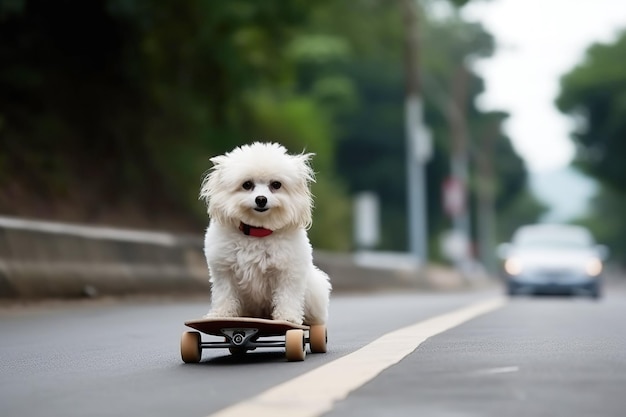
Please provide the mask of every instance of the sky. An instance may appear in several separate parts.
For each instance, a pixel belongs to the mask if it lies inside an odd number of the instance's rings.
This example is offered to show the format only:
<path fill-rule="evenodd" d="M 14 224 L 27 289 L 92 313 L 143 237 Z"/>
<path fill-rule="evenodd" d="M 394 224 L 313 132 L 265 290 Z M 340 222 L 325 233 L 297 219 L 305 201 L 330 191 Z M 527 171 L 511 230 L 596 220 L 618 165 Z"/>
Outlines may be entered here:
<path fill-rule="evenodd" d="M 569 137 L 572 127 L 572 121 L 557 110 L 553 103 L 559 92 L 559 78 L 577 65 L 581 61 L 588 46 L 598 42 L 604 43 L 613 41 L 620 29 L 626 29 L 626 0 L 474 0 L 461 10 L 467 20 L 480 22 L 496 38 L 497 50 L 493 57 L 476 63 L 474 68 L 485 79 L 486 91 L 479 99 L 478 105 L 486 110 L 498 109 L 512 113 L 505 126 L 516 150 L 525 161 L 532 174 L 557 170 L 569 165 L 574 153 L 574 147 Z"/>

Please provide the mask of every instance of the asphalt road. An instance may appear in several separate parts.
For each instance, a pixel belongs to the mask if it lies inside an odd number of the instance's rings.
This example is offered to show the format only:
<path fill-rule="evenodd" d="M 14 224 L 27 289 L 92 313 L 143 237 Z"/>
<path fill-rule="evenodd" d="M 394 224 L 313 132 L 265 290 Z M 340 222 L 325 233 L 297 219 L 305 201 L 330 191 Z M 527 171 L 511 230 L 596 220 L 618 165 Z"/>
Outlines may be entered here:
<path fill-rule="evenodd" d="M 304 362 L 286 363 L 282 352 L 257 350 L 240 359 L 220 350 L 204 351 L 202 364 L 182 364 L 178 348 L 184 320 L 201 316 L 208 309 L 205 300 L 112 300 L 20 306 L 0 306 L 0 416 L 207 416 L 260 395 L 278 385 L 294 386 L 293 379 L 326 367 L 336 378 L 357 381 L 361 372 L 343 376 L 335 365 L 390 332 L 500 297 L 499 288 L 468 293 L 448 294 L 398 293 L 332 296 L 328 354 L 309 354 Z M 434 334 L 394 364 L 386 365 L 373 379 L 356 382 L 356 388 L 345 398 L 333 399 L 328 416 L 626 416 L 626 289 L 622 284 L 607 289 L 605 297 L 598 302 L 582 298 L 552 297 L 505 299 L 503 305 Z M 272 415 L 280 415 L 281 401 L 266 410 Z M 399 348 L 392 341 L 382 345 L 390 354 Z M 388 356 L 383 350 L 370 359 L 382 362 Z M 311 385 L 302 387 L 301 392 L 315 391 Z M 372 365 L 367 359 L 361 364 L 364 369 Z M 284 398 L 285 405 L 298 399 Z"/>

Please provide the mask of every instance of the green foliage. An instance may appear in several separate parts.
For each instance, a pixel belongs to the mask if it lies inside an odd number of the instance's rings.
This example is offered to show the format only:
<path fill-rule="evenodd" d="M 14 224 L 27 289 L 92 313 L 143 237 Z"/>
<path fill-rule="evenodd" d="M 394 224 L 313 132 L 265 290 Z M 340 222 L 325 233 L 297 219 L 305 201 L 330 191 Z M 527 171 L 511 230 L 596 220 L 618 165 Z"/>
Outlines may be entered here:
<path fill-rule="evenodd" d="M 138 205 L 154 227 L 168 226 L 168 218 L 184 218 L 190 230 L 197 231 L 206 224 L 205 209 L 197 197 L 201 176 L 210 166 L 208 158 L 253 140 L 280 141 L 292 152 L 313 152 L 317 181 L 313 189 L 317 201 L 311 238 L 316 247 L 337 250 L 351 249 L 351 193 L 367 190 L 378 192 L 382 203 L 382 249 L 406 249 L 406 211 L 404 98 L 405 94 L 403 15 L 400 3 L 383 0 L 328 1 L 280 0 L 177 1 L 173 0 L 105 0 L 53 2 L 42 0 L 0 1 L 0 127 L 0 213 L 23 214 L 23 207 L 2 190 L 17 188 L 50 202 L 45 214 L 55 218 L 54 200 L 76 207 L 74 221 L 97 221 L 126 204 Z M 430 22 L 427 16 L 420 20 L 422 39 L 421 60 L 424 71 L 425 119 L 434 132 L 434 156 L 427 169 L 429 234 L 436 237 L 450 222 L 442 213 L 440 185 L 449 172 L 450 132 L 441 97 L 450 94 L 451 79 L 467 57 L 487 56 L 493 52 L 493 41 L 483 28 L 452 15 L 450 19 Z M 496 143 L 499 209 L 505 212 L 525 189 L 525 168 L 501 133 Z M 465 106 L 472 130 L 488 117 L 472 104 L 483 87 L 481 79 L 471 74 Z"/>
<path fill-rule="evenodd" d="M 626 74 L 623 67 L 626 61 L 626 30 L 612 44 L 595 44 L 588 49 L 583 61 L 561 78 L 561 90 L 557 100 L 558 109 L 576 119 L 576 127 L 572 135 L 577 150 L 574 163 L 582 171 L 599 180 L 602 188 L 591 204 L 591 212 L 588 218 L 577 220 L 593 230 L 599 241 L 610 246 L 615 259 L 623 264 L 626 260 L 626 238 L 624 232 L 626 225 L 623 214 L 623 208 L 626 201 L 626 165 L 623 160 L 626 153 Z"/>
<path fill-rule="evenodd" d="M 350 13 L 360 17 L 354 21 L 344 19 L 348 12 L 345 2 L 336 2 L 329 6 L 322 19 L 315 20 L 314 27 L 349 41 L 347 50 L 351 51 L 351 60 L 337 59 L 331 65 L 324 63 L 324 76 L 351 74 L 350 85 L 343 97 L 349 97 L 341 117 L 336 118 L 338 172 L 344 177 L 351 192 L 374 191 L 380 196 L 382 208 L 382 240 L 380 247 L 385 249 L 404 250 L 407 246 L 405 145 L 403 47 L 405 30 L 397 24 L 403 20 L 399 8 L 390 8 L 386 2 L 355 1 L 350 3 Z M 468 58 L 489 56 L 494 50 L 493 39 L 479 25 L 466 23 L 453 14 L 449 19 L 435 21 L 421 20 L 422 47 L 420 54 L 424 74 L 422 86 L 426 102 L 425 115 L 427 123 L 434 133 L 434 156 L 427 168 L 427 202 L 429 235 L 433 237 L 450 227 L 450 219 L 445 216 L 441 203 L 441 184 L 449 174 L 450 130 L 446 113 L 447 101 L 455 72 Z M 497 178 L 497 212 L 503 216 L 518 199 L 518 195 L 526 192 L 526 171 L 523 163 L 512 147 L 508 138 L 499 133 L 495 146 L 495 167 Z M 483 83 L 477 76 L 470 76 L 467 101 L 464 110 L 469 113 L 469 124 L 478 126 L 490 117 L 473 106 L 474 98 L 483 91 Z M 309 73 L 300 72 L 300 90 L 311 92 L 314 84 Z M 526 198 L 533 201 L 529 193 Z"/>
<path fill-rule="evenodd" d="M 352 249 L 352 214 L 351 212 L 352 208 L 351 201 L 346 197 L 347 193 L 340 181 L 335 178 L 330 178 L 323 172 L 319 172 L 316 176 L 316 183 L 311 187 L 315 198 L 315 204 L 313 220 L 313 225 L 309 232 L 309 236 L 314 247 L 322 249 L 338 251 L 347 251 Z"/>
<path fill-rule="evenodd" d="M 626 142 L 622 139 L 626 138 L 626 73 L 623 68 L 626 57 L 626 30 L 621 35 L 614 44 L 597 44 L 589 48 L 583 62 L 563 77 L 561 81 L 561 91 L 556 103 L 560 110 L 575 117 L 579 122 L 572 136 L 577 145 L 576 164 L 589 174 L 616 187 L 622 187 L 626 180 L 626 166 L 623 162 L 623 157 L 626 153 Z"/>
<path fill-rule="evenodd" d="M 331 139 L 332 135 L 331 126 L 327 116 L 321 108 L 316 105 L 315 101 L 305 96 L 293 96 L 277 99 L 269 93 L 260 92 L 250 96 L 248 101 L 252 116 L 252 122 L 255 127 L 256 134 L 259 140 L 275 140 L 283 144 L 294 152 L 298 152 L 304 149 L 308 152 L 317 153 L 314 162 L 318 170 L 332 170 L 332 159 L 333 151 Z"/>
<path fill-rule="evenodd" d="M 204 208 L 196 201 L 201 175 L 209 166 L 208 157 L 255 139 L 261 130 L 252 121 L 262 122 L 266 113 L 285 112 L 291 124 L 305 124 L 308 114 L 321 115 L 310 100 L 264 103 L 276 107 L 271 109 L 255 107 L 250 97 L 262 90 L 287 91 L 295 73 L 295 64 L 285 52 L 292 41 L 292 35 L 304 26 L 311 8 L 307 2 L 233 0 L 229 2 L 125 0 L 56 3 L 34 0 L 3 2 L 0 7 L 0 61 L 4 62 L 0 76 L 0 125 L 1 185 L 16 183 L 27 192 L 58 200 L 67 199 L 70 195 L 93 194 L 98 203 L 98 212 L 114 211 L 116 206 L 130 200 L 146 208 L 150 216 L 192 216 L 197 224 L 206 224 Z M 332 170 L 329 125 L 325 122 L 316 123 L 284 140 L 294 149 L 315 148 L 326 161 L 322 168 Z M 19 213 L 23 208 L 11 205 L 10 197 L 0 196 L 4 212 Z M 98 219 L 87 205 L 74 221 L 93 221 Z M 294 133 L 290 125 L 283 130 Z"/>
<path fill-rule="evenodd" d="M 598 242 L 611 248 L 611 260 L 622 265 L 626 265 L 626 240 L 623 233 L 625 225 L 623 219 L 624 208 L 626 204 L 626 192 L 622 189 L 618 189 L 607 186 L 602 186 L 590 203 L 591 213 L 588 215 L 575 220 L 574 223 L 582 225 L 589 228 Z"/>

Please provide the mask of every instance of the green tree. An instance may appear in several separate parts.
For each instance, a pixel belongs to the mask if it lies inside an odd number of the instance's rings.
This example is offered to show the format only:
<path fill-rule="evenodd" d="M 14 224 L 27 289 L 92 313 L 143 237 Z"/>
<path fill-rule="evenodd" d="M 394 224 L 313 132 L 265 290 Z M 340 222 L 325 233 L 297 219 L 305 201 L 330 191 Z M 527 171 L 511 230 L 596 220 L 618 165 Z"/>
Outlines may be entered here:
<path fill-rule="evenodd" d="M 318 176 L 320 216 L 327 206 L 346 207 L 344 192 L 331 170 L 333 154 L 331 122 L 314 100 L 296 94 L 293 87 L 297 62 L 287 51 L 294 37 L 303 31 L 310 14 L 327 2 L 266 0 L 190 1 L 123 0 L 65 1 L 24 0 L 0 3 L 0 138 L 0 212 L 91 222 L 112 222 L 128 226 L 164 227 L 181 226 L 194 231 L 206 223 L 204 208 L 197 198 L 201 175 L 209 167 L 208 158 L 250 140 L 281 140 L 295 153 L 305 148 L 318 154 L 314 162 L 324 174 Z M 322 217 L 319 226 L 334 232 L 317 234 L 314 243 L 318 246 L 345 250 L 349 227 L 345 208 Z M 136 217 L 124 212 L 127 206 L 136 207 Z"/>
<path fill-rule="evenodd" d="M 0 2 L 0 200 L 0 213 L 61 218 L 90 222 L 111 222 L 122 225 L 154 227 L 172 226 L 173 219 L 188 230 L 197 230 L 206 223 L 204 208 L 197 198 L 200 176 L 209 167 L 208 158 L 250 140 L 281 140 L 293 153 L 305 149 L 318 155 L 313 162 L 317 174 L 315 219 L 311 235 L 315 246 L 333 249 L 346 249 L 350 246 L 349 194 L 363 190 L 378 191 L 383 203 L 383 249 L 406 248 L 403 32 L 401 9 L 396 2 L 381 0 L 330 1 L 236 0 L 223 1 L 125 0 L 61 1 L 23 0 Z M 488 55 L 494 45 L 481 27 L 458 20 L 424 22 L 424 66 L 433 81 L 447 92 L 450 76 L 467 55 Z M 431 237 L 447 225 L 441 209 L 440 184 L 448 172 L 449 136 L 446 118 L 432 92 L 426 91 L 426 118 L 435 135 L 434 157 L 428 168 L 429 225 Z M 465 107 L 473 124 L 483 115 L 472 102 L 482 90 L 482 81 L 473 74 Z M 506 200 L 513 201 L 516 193 L 508 181 L 524 175 L 523 165 L 509 164 L 502 182 Z M 506 161 L 513 148 L 503 147 L 501 158 Z M 129 205 L 138 210 L 133 217 L 125 212 Z"/>
<path fill-rule="evenodd" d="M 592 202 L 590 215 L 586 218 L 577 221 L 592 228 L 599 240 L 611 246 L 614 259 L 622 263 L 626 263 L 626 238 L 624 234 L 626 223 L 623 214 L 623 208 L 626 201 L 626 165 L 623 160 L 626 150 L 626 75 L 623 65 L 626 60 L 626 30 L 612 43 L 591 45 L 581 62 L 561 78 L 561 90 L 556 102 L 559 109 L 564 113 L 571 116 L 577 122 L 571 136 L 576 145 L 574 166 L 600 182 L 600 191 Z"/>
<path fill-rule="evenodd" d="M 622 266 L 626 266 L 626 240 L 623 233 L 625 226 L 623 219 L 623 214 L 626 203 L 626 194 L 624 190 L 618 189 L 608 186 L 601 186 L 596 194 L 591 201 L 591 213 L 574 221 L 574 223 L 582 225 L 593 231 L 594 236 L 599 243 L 606 245 L 610 248 L 611 259 Z"/>
<path fill-rule="evenodd" d="M 622 189 L 626 181 L 626 165 L 623 161 L 623 157 L 626 153 L 626 79 L 626 72 L 623 68 L 626 57 L 626 31 L 624 31 L 613 44 L 596 44 L 588 49 L 583 61 L 561 78 L 561 90 L 556 102 L 561 111 L 571 116 L 578 122 L 571 136 L 576 144 L 575 164 L 585 172 L 602 181 Z"/>
<path fill-rule="evenodd" d="M 382 241 L 380 247 L 386 249 L 403 250 L 407 247 L 405 156 L 403 45 L 404 32 L 400 7 L 392 7 L 384 1 L 335 2 L 318 10 L 311 22 L 311 39 L 327 46 L 314 48 L 326 52 L 323 58 L 302 60 L 299 65 L 298 90 L 307 93 L 323 90 L 332 92 L 327 100 L 333 105 L 337 139 L 336 169 L 345 180 L 351 193 L 368 190 L 378 193 L 382 204 Z M 426 19 L 422 23 L 422 64 L 426 75 L 423 84 L 426 103 L 425 117 L 434 134 L 434 155 L 427 169 L 428 226 L 433 242 L 440 231 L 449 227 L 449 220 L 443 213 L 441 202 L 441 183 L 449 175 L 450 129 L 446 113 L 451 82 L 456 70 L 470 57 L 487 57 L 493 52 L 493 39 L 478 25 L 464 22 L 454 14 L 449 19 L 439 20 Z M 518 194 L 527 192 L 525 167 L 506 136 L 498 134 L 496 143 L 497 195 L 498 213 L 504 215 L 503 207 L 510 207 L 518 198 Z M 462 110 L 467 112 L 471 129 L 480 124 L 485 115 L 473 105 L 475 97 L 483 91 L 483 82 L 476 74 L 471 74 L 468 83 L 468 94 Z M 325 90 L 317 87 L 324 84 L 333 86 Z M 346 16 L 359 17 L 350 20 Z"/>

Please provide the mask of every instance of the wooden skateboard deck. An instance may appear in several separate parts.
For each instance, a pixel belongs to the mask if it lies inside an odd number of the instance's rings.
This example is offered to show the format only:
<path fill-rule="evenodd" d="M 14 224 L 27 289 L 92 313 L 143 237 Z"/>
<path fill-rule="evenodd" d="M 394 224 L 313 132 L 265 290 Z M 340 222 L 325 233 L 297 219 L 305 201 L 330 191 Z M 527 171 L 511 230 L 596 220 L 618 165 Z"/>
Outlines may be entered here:
<path fill-rule="evenodd" d="M 206 334 L 218 336 L 223 336 L 222 330 L 232 328 L 244 328 L 257 329 L 259 336 L 277 336 L 284 335 L 289 329 L 295 329 L 308 330 L 309 326 L 295 324 L 290 322 L 284 321 L 245 317 L 240 317 L 236 318 L 205 318 L 186 321 L 185 325 Z"/>
<path fill-rule="evenodd" d="M 184 363 L 200 362 L 202 350 L 212 348 L 227 348 L 234 355 L 243 354 L 251 350 L 264 347 L 271 348 L 284 347 L 287 359 L 291 361 L 299 361 L 304 360 L 307 343 L 313 353 L 326 353 L 326 325 L 316 325 L 312 326 L 300 325 L 285 321 L 246 317 L 238 318 L 204 318 L 186 321 L 185 325 L 198 331 L 195 332 L 184 332 L 181 339 L 181 355 Z M 199 332 L 209 335 L 223 337 L 223 341 L 203 341 Z"/>

